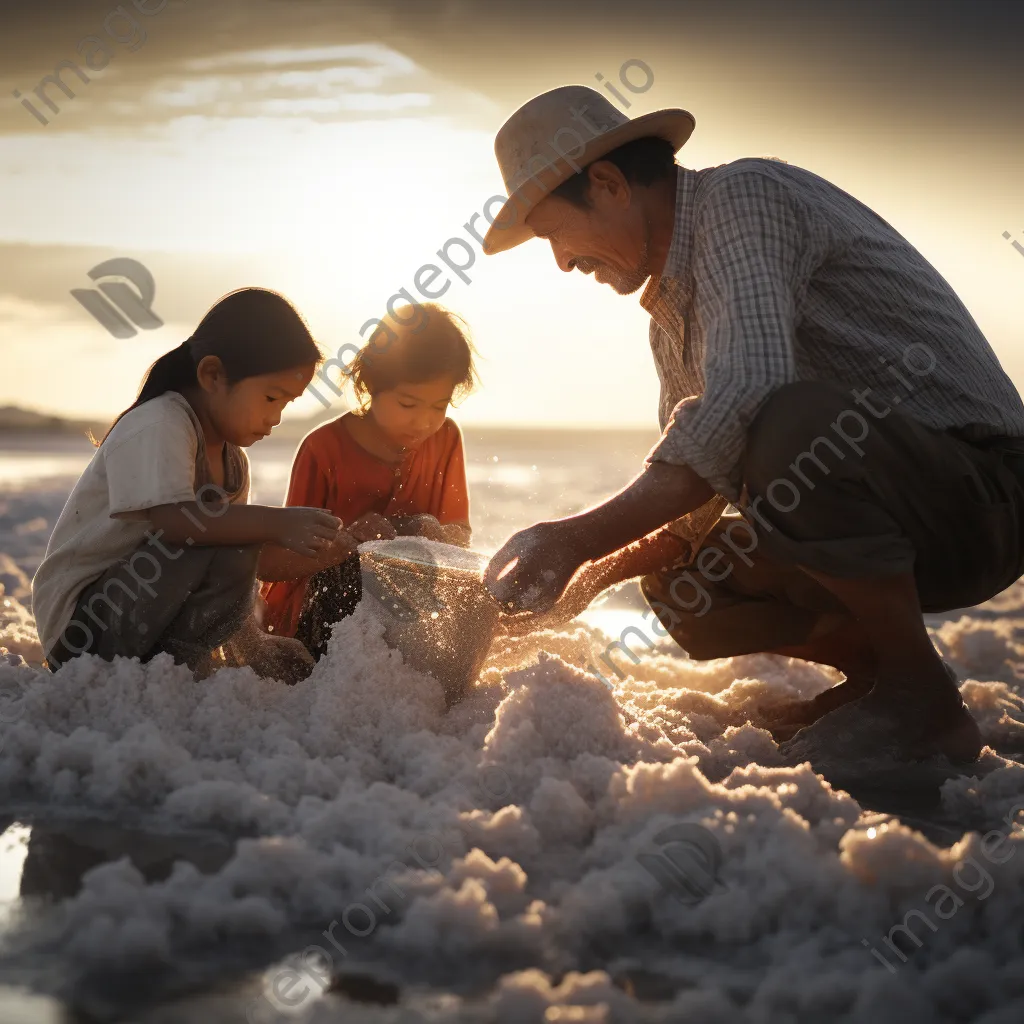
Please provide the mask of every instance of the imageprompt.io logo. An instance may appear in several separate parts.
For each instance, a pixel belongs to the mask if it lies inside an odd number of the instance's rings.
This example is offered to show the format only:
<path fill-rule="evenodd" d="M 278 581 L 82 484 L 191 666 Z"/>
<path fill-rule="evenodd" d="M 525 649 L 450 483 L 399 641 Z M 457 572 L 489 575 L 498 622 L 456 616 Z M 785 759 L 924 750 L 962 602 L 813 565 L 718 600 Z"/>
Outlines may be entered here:
<path fill-rule="evenodd" d="M 88 272 L 88 276 L 98 283 L 97 289 L 72 289 L 70 293 L 110 334 L 119 339 L 133 338 L 140 330 L 152 330 L 162 326 L 163 322 L 152 310 L 155 293 L 154 278 L 147 268 L 137 261 L 129 258 L 115 258 L 98 264 Z M 119 278 L 127 280 L 131 286 L 123 280 L 101 280 L 104 278 Z"/>
<path fill-rule="evenodd" d="M 652 843 L 636 854 L 636 859 L 663 888 L 678 901 L 686 905 L 695 905 L 712 893 L 717 881 L 717 874 L 723 859 L 721 847 L 717 838 L 708 829 L 693 823 L 677 823 L 653 835 Z"/>

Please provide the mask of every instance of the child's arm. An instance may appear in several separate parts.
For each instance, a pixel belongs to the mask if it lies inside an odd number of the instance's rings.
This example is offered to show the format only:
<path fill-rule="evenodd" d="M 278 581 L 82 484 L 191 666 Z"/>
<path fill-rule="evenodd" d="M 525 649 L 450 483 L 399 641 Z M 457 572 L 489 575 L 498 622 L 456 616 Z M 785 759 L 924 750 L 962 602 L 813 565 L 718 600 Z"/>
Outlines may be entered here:
<path fill-rule="evenodd" d="M 268 543 L 261 552 L 256 576 L 267 583 L 304 577 L 343 560 L 354 548 L 349 537 L 339 533 L 330 543 L 310 555 L 298 553 L 284 545 Z M 301 442 L 295 454 L 290 472 L 289 484 L 284 503 L 285 507 L 305 507 L 326 508 L 329 500 L 327 475 L 316 454 L 323 436 L 319 431 L 314 431 Z"/>
<path fill-rule="evenodd" d="M 194 501 L 159 505 L 145 510 L 146 516 L 155 528 L 157 539 L 165 538 L 169 543 L 181 545 L 243 545 L 273 543 L 305 557 L 315 557 L 337 537 L 342 522 L 323 509 L 299 507 L 282 508 L 267 506 Z"/>
<path fill-rule="evenodd" d="M 190 415 L 176 405 L 167 403 L 162 416 L 150 421 L 136 417 L 137 429 L 129 427 L 126 438 L 105 442 L 97 455 L 105 461 L 111 518 L 148 521 L 154 526 L 156 542 L 164 537 L 168 543 L 187 546 L 242 545 L 274 543 L 312 557 L 337 534 L 341 521 L 321 508 L 283 508 L 230 502 L 222 488 L 212 487 L 219 495 L 213 499 L 197 500 L 195 485 L 196 434 Z"/>
<path fill-rule="evenodd" d="M 356 551 L 358 542 L 342 527 L 333 540 L 312 557 L 304 556 L 286 548 L 275 544 L 266 544 L 260 554 L 257 571 L 257 578 L 266 582 L 273 582 L 301 578 L 343 561 Z"/>
<path fill-rule="evenodd" d="M 356 552 L 359 543 L 380 539 L 392 539 L 395 535 L 395 530 L 385 518 L 375 513 L 369 513 L 347 526 L 340 529 L 335 539 L 312 558 L 304 557 L 277 545 L 266 545 L 260 555 L 257 573 L 258 578 L 266 582 L 273 582 L 304 577 L 320 570 L 340 563 Z"/>

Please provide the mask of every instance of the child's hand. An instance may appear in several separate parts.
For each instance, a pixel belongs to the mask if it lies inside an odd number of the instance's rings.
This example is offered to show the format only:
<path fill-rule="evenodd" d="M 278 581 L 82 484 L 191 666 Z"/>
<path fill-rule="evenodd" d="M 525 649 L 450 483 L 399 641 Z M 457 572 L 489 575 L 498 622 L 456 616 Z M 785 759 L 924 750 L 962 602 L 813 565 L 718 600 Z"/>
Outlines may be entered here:
<path fill-rule="evenodd" d="M 471 529 L 468 523 L 455 522 L 446 524 L 441 527 L 445 535 L 443 539 L 448 543 L 458 547 L 469 548 L 471 543 L 472 533 Z"/>
<path fill-rule="evenodd" d="M 287 507 L 277 510 L 278 532 L 274 542 L 304 557 L 316 558 L 326 546 L 335 540 L 342 525 L 341 520 L 322 509 L 307 507 Z"/>
<path fill-rule="evenodd" d="M 317 557 L 318 562 L 324 567 L 337 565 L 357 553 L 359 540 L 343 527 L 338 532 L 333 540 L 318 552 Z"/>
<path fill-rule="evenodd" d="M 445 529 L 434 516 L 427 514 L 417 514 L 413 515 L 392 517 L 391 522 L 398 535 L 407 536 L 419 536 L 433 541 L 448 542 L 448 535 Z"/>
<path fill-rule="evenodd" d="M 396 531 L 391 522 L 383 516 L 377 513 L 371 512 L 357 519 L 346 528 L 347 532 L 360 543 L 384 539 L 389 540 L 396 536 Z"/>

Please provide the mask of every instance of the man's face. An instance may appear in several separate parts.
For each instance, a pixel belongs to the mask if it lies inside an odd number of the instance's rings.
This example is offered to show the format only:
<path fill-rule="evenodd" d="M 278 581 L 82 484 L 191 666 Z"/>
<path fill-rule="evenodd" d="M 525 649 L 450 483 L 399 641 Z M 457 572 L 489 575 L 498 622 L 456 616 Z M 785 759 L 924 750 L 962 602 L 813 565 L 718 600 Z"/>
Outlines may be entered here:
<path fill-rule="evenodd" d="M 650 276 L 649 259 L 649 233 L 645 217 L 628 184 L 617 167 L 606 161 L 599 161 L 590 167 L 589 207 L 581 208 L 558 196 L 546 196 L 527 216 L 526 223 L 537 237 L 549 241 L 558 266 L 567 273 L 574 270 L 593 275 L 597 282 L 609 285 L 620 294 L 630 294 L 638 290 Z"/>

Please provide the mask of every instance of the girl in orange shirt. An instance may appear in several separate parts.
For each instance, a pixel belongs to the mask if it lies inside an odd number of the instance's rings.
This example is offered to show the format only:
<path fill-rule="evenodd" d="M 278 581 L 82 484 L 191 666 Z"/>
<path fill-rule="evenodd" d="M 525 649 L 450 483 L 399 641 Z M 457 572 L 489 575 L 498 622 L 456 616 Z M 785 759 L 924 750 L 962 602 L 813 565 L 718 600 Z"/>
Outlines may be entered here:
<path fill-rule="evenodd" d="M 463 446 L 459 427 L 446 415 L 451 402 L 472 390 L 475 382 L 473 350 L 462 321 L 437 303 L 401 307 L 384 321 L 347 370 L 360 407 L 312 430 L 301 442 L 293 463 L 286 505 L 326 508 L 346 525 L 332 544 L 313 559 L 265 545 L 258 567 L 266 605 L 264 627 L 278 635 L 298 637 L 317 659 L 324 653 L 332 624 L 353 611 L 362 593 L 357 543 L 402 533 L 467 547 L 471 536 Z"/>

